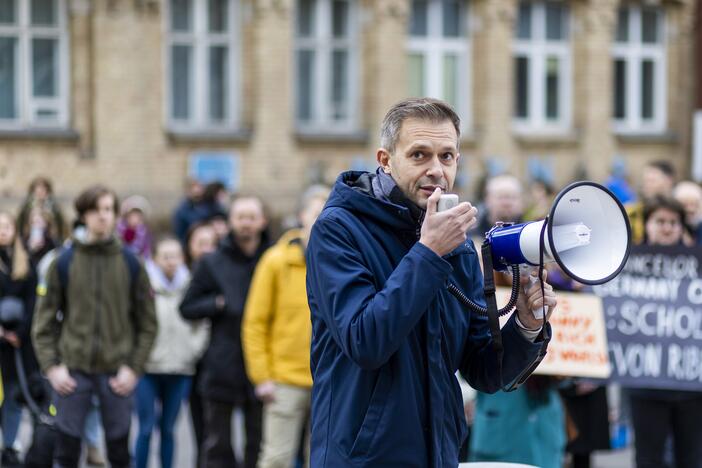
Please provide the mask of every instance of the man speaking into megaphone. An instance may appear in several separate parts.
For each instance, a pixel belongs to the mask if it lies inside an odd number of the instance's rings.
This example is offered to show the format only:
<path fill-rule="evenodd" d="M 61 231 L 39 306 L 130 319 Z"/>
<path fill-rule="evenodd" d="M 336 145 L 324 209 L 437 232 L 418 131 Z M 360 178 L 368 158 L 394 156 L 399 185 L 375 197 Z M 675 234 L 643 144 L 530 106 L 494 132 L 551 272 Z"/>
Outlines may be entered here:
<path fill-rule="evenodd" d="M 440 212 L 437 208 L 441 195 L 452 190 L 458 165 L 459 118 L 448 104 L 432 99 L 410 99 L 394 105 L 383 119 L 377 172 L 345 172 L 339 176 L 327 203 L 313 228 L 307 249 L 307 287 L 313 327 L 311 361 L 313 378 L 311 434 L 311 467 L 441 467 L 458 465 L 458 451 L 467 431 L 456 371 L 460 372 L 475 389 L 492 393 L 525 373 L 544 350 L 540 332 L 543 323 L 531 310 L 547 309 L 547 319 L 557 302 L 548 283 L 530 285 L 525 275 L 516 300 L 516 311 L 502 329 L 503 359 L 498 363 L 487 319 L 471 311 L 446 289 L 448 284 L 456 285 L 473 303 L 484 304 L 483 278 L 474 246 L 466 240 L 466 232 L 475 224 L 477 210 L 466 201 Z"/>

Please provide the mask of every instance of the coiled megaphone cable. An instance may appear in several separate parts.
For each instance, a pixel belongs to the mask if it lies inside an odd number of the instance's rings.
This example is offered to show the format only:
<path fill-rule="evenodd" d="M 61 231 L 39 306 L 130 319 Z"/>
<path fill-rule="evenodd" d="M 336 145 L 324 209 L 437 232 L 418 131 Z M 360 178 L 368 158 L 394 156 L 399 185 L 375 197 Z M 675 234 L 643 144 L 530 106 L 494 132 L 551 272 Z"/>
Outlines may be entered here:
<path fill-rule="evenodd" d="M 499 317 L 503 316 L 512 311 L 516 304 L 520 286 L 520 274 L 519 265 L 511 265 L 513 281 L 510 299 L 505 307 L 498 309 L 496 304 L 495 293 L 496 292 L 493 274 L 494 269 L 490 244 L 486 238 L 482 245 L 482 252 L 484 283 L 484 290 L 487 306 L 483 307 L 470 300 L 454 283 L 449 282 L 446 289 L 463 304 L 475 313 L 487 317 L 492 339 L 493 349 L 496 355 L 501 391 L 510 392 L 516 390 L 531 374 L 545 357 L 548 344 L 551 338 L 548 328 L 547 316 L 544 303 L 544 322 L 537 338 L 542 344 L 536 359 L 525 369 L 508 385 L 504 384 L 502 364 L 504 350 L 499 322 Z M 543 280 L 546 226 L 547 227 L 549 220 L 548 216 L 544 221 L 540 232 L 539 245 L 539 256 L 538 275 L 542 296 L 545 297 L 545 285 Z"/>
<path fill-rule="evenodd" d="M 501 317 L 511 312 L 515 306 L 517 302 L 520 283 L 520 271 L 518 265 L 512 265 L 512 288 L 510 298 L 507 304 L 502 308 L 498 310 L 498 316 Z M 479 315 L 487 317 L 488 315 L 488 307 L 481 306 L 470 299 L 453 283 L 449 282 L 447 286 L 448 291 L 464 305 Z"/>

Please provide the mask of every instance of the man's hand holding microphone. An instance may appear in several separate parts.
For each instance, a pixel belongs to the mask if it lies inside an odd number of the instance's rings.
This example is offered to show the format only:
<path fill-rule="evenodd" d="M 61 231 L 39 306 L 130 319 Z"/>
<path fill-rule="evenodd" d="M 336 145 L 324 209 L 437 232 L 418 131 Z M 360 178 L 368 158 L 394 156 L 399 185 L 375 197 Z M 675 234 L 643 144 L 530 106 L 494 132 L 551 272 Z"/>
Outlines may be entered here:
<path fill-rule="evenodd" d="M 477 209 L 468 202 L 462 202 L 444 211 L 437 211 L 442 192 L 438 187 L 427 201 L 427 210 L 421 229 L 419 242 L 426 246 L 438 255 L 443 257 L 455 249 L 467 240 L 467 233 L 477 222 Z M 521 275 L 519 293 L 516 307 L 520 326 L 528 330 L 539 330 L 543 325 L 543 319 L 537 319 L 532 311 L 546 306 L 546 317 L 548 318 L 557 304 L 556 296 L 551 285 L 546 282 L 546 270 L 543 275 L 544 285 L 543 296 L 539 280 L 530 282 L 529 275 Z M 534 270 L 530 276 L 538 275 Z"/>

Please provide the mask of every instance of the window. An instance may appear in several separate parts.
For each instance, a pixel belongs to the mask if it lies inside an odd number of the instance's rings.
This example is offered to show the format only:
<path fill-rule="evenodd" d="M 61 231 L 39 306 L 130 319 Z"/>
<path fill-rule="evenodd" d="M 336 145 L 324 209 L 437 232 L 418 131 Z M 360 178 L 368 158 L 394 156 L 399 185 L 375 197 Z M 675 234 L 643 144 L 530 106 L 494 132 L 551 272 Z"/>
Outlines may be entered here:
<path fill-rule="evenodd" d="M 0 0 L 0 128 L 9 129 L 66 127 L 68 123 L 68 39 L 65 6 L 64 0 Z"/>
<path fill-rule="evenodd" d="M 569 18 L 567 6 L 562 2 L 549 1 L 543 2 L 533 2 L 521 1 L 519 5 L 515 34 L 513 67 L 514 85 L 514 98 L 513 113 L 515 129 L 519 132 L 564 133 L 570 129 L 571 121 L 571 55 L 569 35 Z"/>
<path fill-rule="evenodd" d="M 409 25 L 408 56 L 408 65 L 409 95 L 414 97 L 427 96 L 444 100 L 452 105 L 461 117 L 463 128 L 470 127 L 470 108 L 471 88 L 469 67 L 470 45 L 468 30 L 468 3 L 464 0 L 412 0 L 411 5 L 411 13 Z"/>
<path fill-rule="evenodd" d="M 612 105 L 614 128 L 617 133 L 660 133 L 666 130 L 666 84 L 665 80 L 666 58 L 664 35 L 664 16 L 661 9 L 653 7 L 626 6 L 619 9 L 617 27 L 613 49 L 613 100 Z"/>
<path fill-rule="evenodd" d="M 357 129 L 358 74 L 356 0 L 297 0 L 295 32 L 295 111 L 297 127 L 301 131 L 350 133 Z"/>
<path fill-rule="evenodd" d="M 170 0 L 166 18 L 168 29 L 166 60 L 168 64 L 167 88 L 168 92 L 167 111 L 169 127 L 173 130 L 204 131 L 231 130 L 239 125 L 239 13 L 237 0 Z"/>

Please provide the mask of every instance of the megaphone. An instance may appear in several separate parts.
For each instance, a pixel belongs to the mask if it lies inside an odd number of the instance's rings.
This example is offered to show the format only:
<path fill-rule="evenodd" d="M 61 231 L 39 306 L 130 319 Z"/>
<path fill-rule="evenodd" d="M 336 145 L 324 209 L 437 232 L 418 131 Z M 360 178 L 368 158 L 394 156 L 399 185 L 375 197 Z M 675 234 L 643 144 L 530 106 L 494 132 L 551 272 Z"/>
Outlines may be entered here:
<path fill-rule="evenodd" d="M 509 385 L 505 385 L 502 376 L 503 349 L 499 317 L 512 311 L 518 300 L 520 267 L 543 268 L 546 263 L 556 262 L 567 275 L 579 282 L 590 285 L 602 284 L 614 278 L 623 268 L 629 255 L 631 240 L 631 230 L 627 214 L 618 199 L 605 187 L 591 181 L 580 181 L 569 185 L 558 194 L 546 219 L 540 221 L 518 224 L 499 223 L 487 232 L 482 247 L 486 306 L 475 303 L 450 281 L 446 288 L 461 302 L 477 314 L 487 316 L 497 361 L 501 388 L 505 391 L 512 391 L 522 384 L 545 357 L 550 336 L 545 325 L 539 332 L 543 345 L 536 360 Z M 497 309 L 493 270 L 503 271 L 509 268 L 513 271 L 512 292 L 508 304 L 501 309 Z M 446 195 L 445 205 L 451 206 L 458 203 L 456 195 Z M 546 319 L 543 308 L 532 311 L 536 317 Z M 532 283 L 541 281 L 530 276 Z"/>
<path fill-rule="evenodd" d="M 537 267 L 543 263 L 556 262 L 565 273 L 576 281 L 589 285 L 596 285 L 611 281 L 623 268 L 629 255 L 631 240 L 631 230 L 628 217 L 620 201 L 606 187 L 590 181 L 579 181 L 568 186 L 557 195 L 547 218 L 540 221 L 512 225 L 498 224 L 486 234 L 486 241 L 490 246 L 495 270 L 502 271 L 513 265 L 526 265 Z"/>

